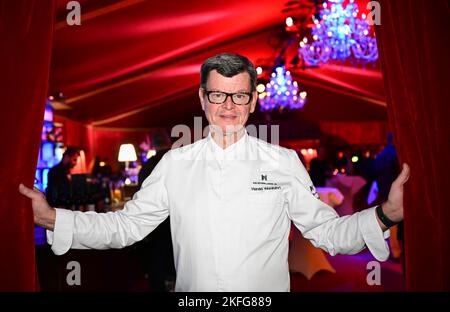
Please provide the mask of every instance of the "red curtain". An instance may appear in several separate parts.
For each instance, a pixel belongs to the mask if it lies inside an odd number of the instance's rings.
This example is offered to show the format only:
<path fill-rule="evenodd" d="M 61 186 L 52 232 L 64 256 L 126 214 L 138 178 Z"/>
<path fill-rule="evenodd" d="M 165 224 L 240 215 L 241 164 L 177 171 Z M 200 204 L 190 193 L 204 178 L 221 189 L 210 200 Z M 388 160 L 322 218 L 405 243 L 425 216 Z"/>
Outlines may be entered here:
<path fill-rule="evenodd" d="M 48 80 L 54 20 L 54 1 L 50 0 L 0 0 L 0 116 L 2 153 L 0 153 L 0 255 L 0 291 L 34 291 L 38 289 L 36 274 L 34 247 L 34 229 L 30 202 L 18 193 L 18 186 L 21 181 L 29 186 L 33 185 L 43 121 Z"/>
<path fill-rule="evenodd" d="M 411 177 L 406 188 L 405 225 L 406 275 L 407 289 L 411 291 L 450 291 L 450 211 L 447 197 L 450 189 L 448 163 L 450 159 L 448 121 L 449 115 L 449 73 L 448 58 L 450 54 L 449 47 L 449 5 L 447 0 L 395 0 L 381 0 L 381 25 L 376 27 L 376 32 L 386 92 L 390 125 L 394 132 L 396 145 L 398 149 L 400 160 L 411 165 Z"/>

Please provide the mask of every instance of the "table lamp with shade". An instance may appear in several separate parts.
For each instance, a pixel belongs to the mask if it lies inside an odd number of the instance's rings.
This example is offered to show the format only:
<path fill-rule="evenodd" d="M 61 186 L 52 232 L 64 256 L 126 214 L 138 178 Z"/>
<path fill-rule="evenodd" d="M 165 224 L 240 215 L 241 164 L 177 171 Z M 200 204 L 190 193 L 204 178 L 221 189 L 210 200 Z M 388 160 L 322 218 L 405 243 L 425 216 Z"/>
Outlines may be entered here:
<path fill-rule="evenodd" d="M 122 189 L 123 200 L 129 200 L 137 190 L 137 176 L 130 171 L 132 171 L 129 167 L 129 161 L 137 161 L 137 155 L 133 144 L 123 144 L 120 146 L 118 160 L 125 163 L 125 174 L 126 178 L 123 185 L 121 189 Z"/>
<path fill-rule="evenodd" d="M 134 144 L 121 144 L 118 157 L 118 161 L 121 162 L 125 162 L 125 170 L 128 174 L 129 165 L 129 161 L 136 161 L 137 157 L 135 149 L 133 145 Z"/>

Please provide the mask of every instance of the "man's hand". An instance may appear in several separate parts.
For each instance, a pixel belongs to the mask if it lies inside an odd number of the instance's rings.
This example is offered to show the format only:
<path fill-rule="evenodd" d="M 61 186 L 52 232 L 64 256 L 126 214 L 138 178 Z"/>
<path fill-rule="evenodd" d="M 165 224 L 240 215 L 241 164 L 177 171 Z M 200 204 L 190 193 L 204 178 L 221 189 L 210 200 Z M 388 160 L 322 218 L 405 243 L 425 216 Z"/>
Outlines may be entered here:
<path fill-rule="evenodd" d="M 47 202 L 44 194 L 37 190 L 28 188 L 21 184 L 19 186 L 19 192 L 32 200 L 32 205 L 34 216 L 34 223 L 45 228 L 53 231 L 56 217 L 56 210 L 50 206 Z"/>
<path fill-rule="evenodd" d="M 407 181 L 409 177 L 410 173 L 410 169 L 408 165 L 404 162 L 402 170 L 396 180 L 392 183 L 388 197 L 388 200 L 382 204 L 382 208 L 384 215 L 392 221 L 399 222 L 403 220 L 403 201 L 404 185 Z M 379 219 L 378 221 L 383 230 L 387 229 L 381 222 Z"/>

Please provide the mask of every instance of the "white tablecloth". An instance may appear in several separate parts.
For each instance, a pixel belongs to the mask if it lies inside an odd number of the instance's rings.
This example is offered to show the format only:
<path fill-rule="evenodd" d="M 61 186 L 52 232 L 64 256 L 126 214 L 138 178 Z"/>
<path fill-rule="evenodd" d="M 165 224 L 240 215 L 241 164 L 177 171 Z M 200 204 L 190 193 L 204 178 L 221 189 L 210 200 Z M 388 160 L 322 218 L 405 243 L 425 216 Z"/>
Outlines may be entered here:
<path fill-rule="evenodd" d="M 341 216 L 353 214 L 355 211 L 353 207 L 353 203 L 354 195 L 366 184 L 366 180 L 359 176 L 337 175 L 327 180 L 326 185 L 328 187 L 332 187 L 338 189 L 342 194 L 344 198 L 342 203 L 340 205 L 336 205 L 335 208 L 338 214 Z"/>
<path fill-rule="evenodd" d="M 344 198 L 343 194 L 336 188 L 332 187 L 317 187 L 316 189 L 320 197 L 321 201 L 322 201 L 333 207 L 339 205 L 343 202 Z"/>

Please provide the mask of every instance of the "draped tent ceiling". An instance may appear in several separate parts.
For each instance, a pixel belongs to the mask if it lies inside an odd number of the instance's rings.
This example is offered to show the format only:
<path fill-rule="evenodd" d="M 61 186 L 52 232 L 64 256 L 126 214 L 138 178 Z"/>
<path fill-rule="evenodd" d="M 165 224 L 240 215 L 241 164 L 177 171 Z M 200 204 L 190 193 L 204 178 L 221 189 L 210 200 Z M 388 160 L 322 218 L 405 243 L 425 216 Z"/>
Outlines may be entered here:
<path fill-rule="evenodd" d="M 96 127 L 145 128 L 171 126 L 175 124 L 192 122 L 193 117 L 202 115 L 197 95 L 200 64 L 208 57 L 224 51 L 236 52 L 246 55 L 257 65 L 272 66 L 282 44 L 284 21 L 289 14 L 282 12 L 286 7 L 286 0 L 251 0 L 205 1 L 85 0 L 80 1 L 82 17 L 80 26 L 68 26 L 66 22 L 66 0 L 58 0 L 57 19 L 55 28 L 50 77 L 49 94 L 62 91 L 67 99 L 63 107 L 56 107 L 56 114 Z M 339 121 L 386 120 L 387 116 L 381 73 L 379 69 L 330 65 L 306 70 L 300 68 L 291 70 L 303 89 L 308 92 L 308 103 L 303 110 L 293 113 L 295 117 L 316 121 L 322 120 Z M 298 16 L 308 17 L 309 8 L 293 11 Z M 301 4 L 308 6 L 312 0 L 302 0 Z"/>

